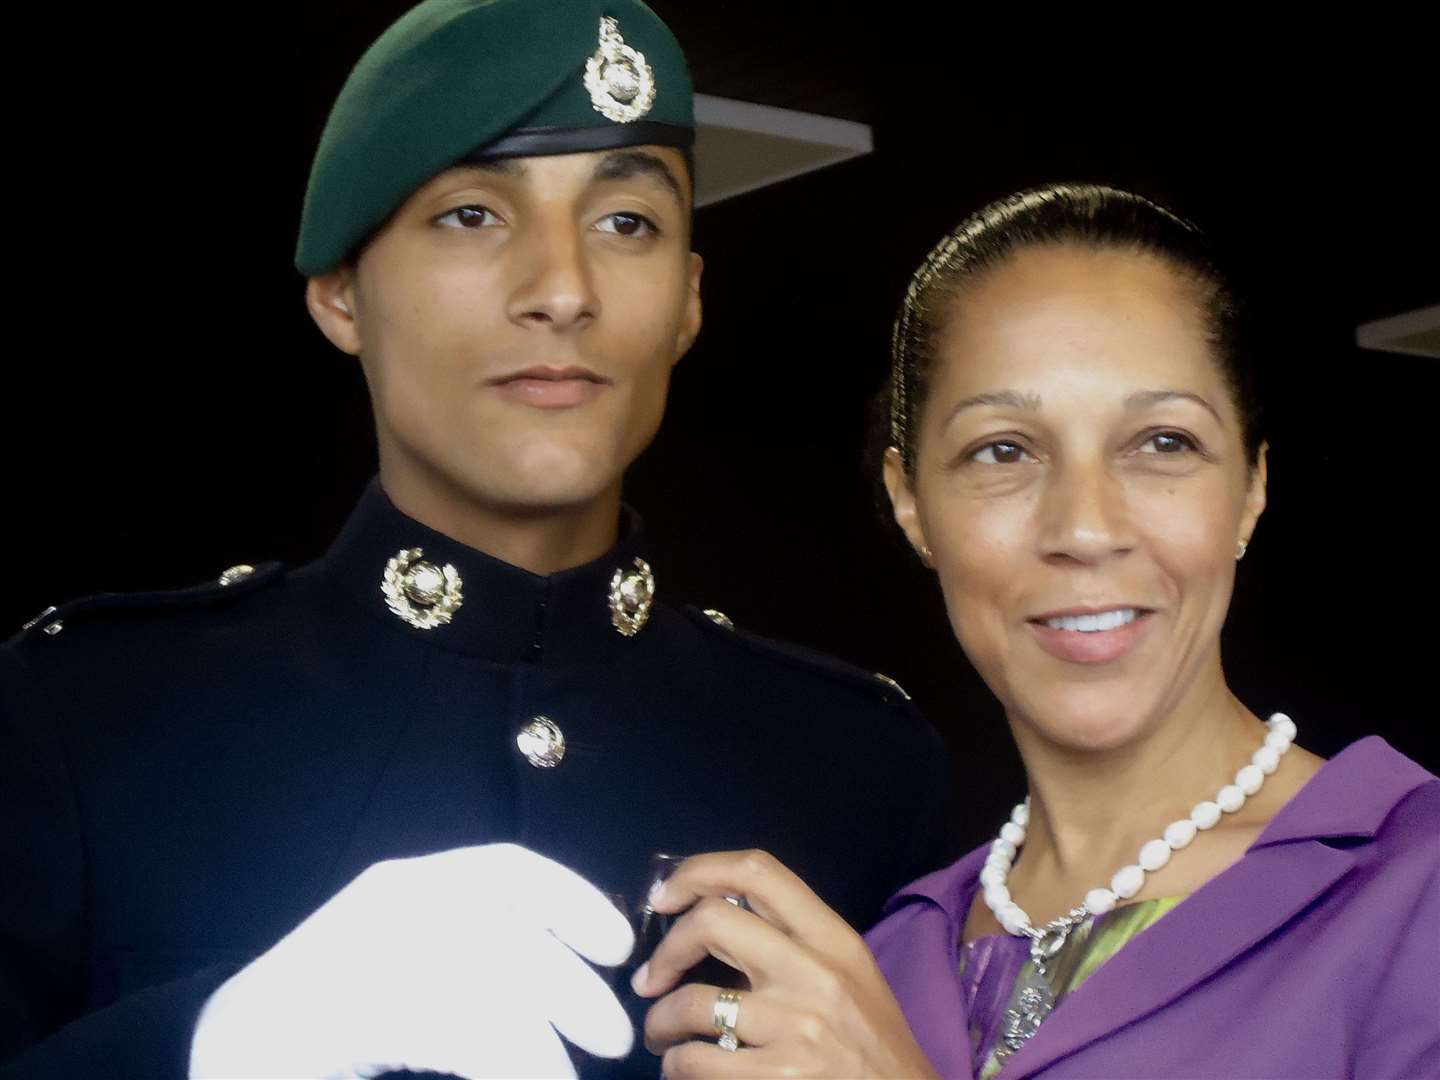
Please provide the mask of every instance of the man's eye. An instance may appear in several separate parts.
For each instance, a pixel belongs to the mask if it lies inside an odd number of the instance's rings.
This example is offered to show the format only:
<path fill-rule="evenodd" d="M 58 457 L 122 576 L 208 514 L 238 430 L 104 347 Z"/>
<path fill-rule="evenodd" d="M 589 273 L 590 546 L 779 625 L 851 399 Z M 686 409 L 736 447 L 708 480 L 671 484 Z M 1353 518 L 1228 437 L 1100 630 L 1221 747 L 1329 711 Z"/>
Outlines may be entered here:
<path fill-rule="evenodd" d="M 1140 449 L 1140 453 L 1167 454 L 1175 454 L 1197 450 L 1195 442 L 1189 437 L 1178 432 L 1161 432 L 1152 436 L 1143 443 Z"/>
<path fill-rule="evenodd" d="M 971 460 L 983 464 L 997 465 L 1014 464 L 1022 462 L 1027 456 L 1025 452 L 1019 445 L 1001 440 L 988 444 L 971 454 Z"/>
<path fill-rule="evenodd" d="M 607 215 L 598 221 L 596 227 L 601 231 L 627 237 L 658 234 L 658 228 L 647 218 L 637 213 L 621 212 Z"/>
<path fill-rule="evenodd" d="M 477 205 L 466 205 L 447 212 L 436 219 L 437 223 L 452 227 L 474 229 L 496 225 L 501 221 L 494 212 L 485 207 Z"/>

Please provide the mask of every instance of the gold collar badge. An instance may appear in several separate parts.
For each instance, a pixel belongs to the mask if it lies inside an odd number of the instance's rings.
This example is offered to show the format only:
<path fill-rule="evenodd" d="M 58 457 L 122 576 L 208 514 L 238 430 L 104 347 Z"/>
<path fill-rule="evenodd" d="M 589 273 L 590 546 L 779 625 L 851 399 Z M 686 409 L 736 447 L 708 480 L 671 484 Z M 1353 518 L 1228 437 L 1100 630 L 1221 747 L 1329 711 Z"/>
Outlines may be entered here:
<path fill-rule="evenodd" d="M 644 117 L 653 106 L 656 94 L 653 72 L 643 54 L 625 44 L 614 17 L 605 16 L 600 19 L 599 48 L 586 62 L 584 84 L 594 108 L 607 118 L 618 123 L 628 123 Z"/>
<path fill-rule="evenodd" d="M 462 604 L 462 582 L 458 571 L 450 564 L 440 567 L 422 558 L 422 548 L 404 549 L 388 561 L 382 580 L 382 593 L 390 610 L 409 625 L 422 630 L 429 630 L 449 623 Z"/>
<path fill-rule="evenodd" d="M 609 598 L 612 624 L 617 632 L 626 637 L 633 637 L 647 622 L 653 601 L 655 589 L 655 580 L 650 567 L 643 559 L 635 558 L 633 563 L 634 569 L 627 571 L 623 568 L 617 568 L 611 580 Z"/>

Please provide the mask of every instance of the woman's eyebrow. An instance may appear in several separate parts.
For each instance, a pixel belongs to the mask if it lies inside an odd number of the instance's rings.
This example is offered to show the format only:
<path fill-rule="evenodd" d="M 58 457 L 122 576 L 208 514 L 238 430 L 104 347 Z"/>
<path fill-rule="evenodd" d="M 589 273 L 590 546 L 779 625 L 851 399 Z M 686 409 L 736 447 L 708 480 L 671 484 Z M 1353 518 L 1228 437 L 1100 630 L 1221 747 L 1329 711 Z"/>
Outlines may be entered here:
<path fill-rule="evenodd" d="M 1028 411 L 1039 411 L 1041 407 L 1041 398 L 1034 394 L 1023 394 L 1012 389 L 978 394 L 960 401 L 951 411 L 945 422 L 946 427 L 962 412 L 969 408 L 984 406 L 1004 407 Z"/>
<path fill-rule="evenodd" d="M 1188 391 L 1168 389 L 1138 391 L 1130 395 L 1125 400 L 1126 409 L 1136 410 L 1150 407 L 1163 402 L 1178 399 L 1189 400 L 1199 405 L 1212 414 L 1223 427 L 1224 421 L 1217 409 L 1201 395 Z"/>

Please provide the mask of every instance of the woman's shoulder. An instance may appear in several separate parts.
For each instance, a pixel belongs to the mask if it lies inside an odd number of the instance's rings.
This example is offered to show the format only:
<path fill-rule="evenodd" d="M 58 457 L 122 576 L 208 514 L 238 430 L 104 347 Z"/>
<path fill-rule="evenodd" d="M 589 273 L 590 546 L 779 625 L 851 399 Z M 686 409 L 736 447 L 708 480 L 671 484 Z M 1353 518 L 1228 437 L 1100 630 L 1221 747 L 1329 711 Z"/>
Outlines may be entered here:
<path fill-rule="evenodd" d="M 1359 740 L 1325 763 L 1270 823 L 1256 843 L 1261 847 L 1299 839 L 1371 841 L 1382 847 L 1420 843 L 1440 854 L 1436 839 L 1440 818 L 1440 778 L 1375 735 Z"/>

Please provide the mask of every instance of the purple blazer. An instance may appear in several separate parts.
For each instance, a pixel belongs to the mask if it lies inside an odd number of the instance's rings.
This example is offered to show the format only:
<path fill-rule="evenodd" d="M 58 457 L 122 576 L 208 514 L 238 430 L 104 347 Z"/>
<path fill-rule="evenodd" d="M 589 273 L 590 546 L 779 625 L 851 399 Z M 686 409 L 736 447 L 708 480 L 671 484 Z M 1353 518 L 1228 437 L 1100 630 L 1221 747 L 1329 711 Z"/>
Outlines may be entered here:
<path fill-rule="evenodd" d="M 1025 1046 L 1010 1058 L 996 1080 L 1079 1078 L 1440 1078 L 1440 780 L 1375 736 L 1357 742 L 1327 763 L 1277 815 L 1242 858 L 1128 943 L 1061 1003 Z M 972 1055 L 958 980 L 958 945 L 986 848 L 901 890 L 886 906 L 887 917 L 866 936 L 922 1048 L 943 1077 L 972 1078 Z"/>

